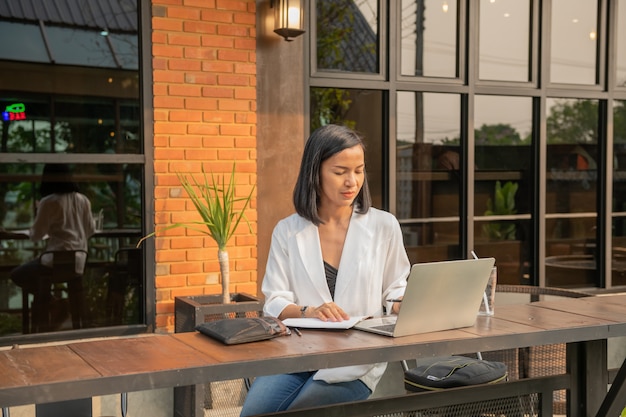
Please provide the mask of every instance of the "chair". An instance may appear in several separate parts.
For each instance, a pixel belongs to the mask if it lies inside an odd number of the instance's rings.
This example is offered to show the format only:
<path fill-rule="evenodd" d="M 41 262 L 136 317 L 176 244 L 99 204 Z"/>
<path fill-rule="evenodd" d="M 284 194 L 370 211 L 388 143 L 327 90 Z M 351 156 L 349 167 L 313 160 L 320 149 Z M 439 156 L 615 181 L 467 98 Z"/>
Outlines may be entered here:
<path fill-rule="evenodd" d="M 22 291 L 22 325 L 24 334 L 49 331 L 51 327 L 50 309 L 52 305 L 50 301 L 40 299 L 40 295 L 47 291 L 52 292 L 54 284 L 67 284 L 66 290 L 68 294 L 69 306 L 72 322 L 72 327 L 76 329 L 81 328 L 83 317 L 83 280 L 84 268 L 87 262 L 88 253 L 84 250 L 63 250 L 59 251 L 44 251 L 38 259 L 51 259 L 51 266 L 38 280 L 38 289 L 33 298 L 32 306 L 29 306 L 29 291 Z"/>
<path fill-rule="evenodd" d="M 551 344 L 549 345 L 537 346 L 522 348 L 506 351 L 501 351 L 485 353 L 486 356 L 493 360 L 501 360 L 507 363 L 511 371 L 509 376 L 511 380 L 556 375 L 566 373 L 566 344 Z M 505 285 L 497 284 L 496 289 L 496 294 L 525 294 L 529 295 L 527 302 L 535 302 L 547 297 L 582 298 L 594 295 L 575 290 L 553 287 L 542 287 L 523 285 Z M 554 414 L 565 414 L 566 398 L 566 392 L 563 390 L 554 392 L 553 399 Z M 496 296 L 496 316 L 498 306 Z M 500 359 L 504 355 L 507 359 Z"/>
<path fill-rule="evenodd" d="M 562 374 L 566 373 L 566 344 L 553 344 L 549 345 L 485 352 L 476 352 L 478 359 L 501 362 L 506 365 L 508 372 L 508 380 L 512 381 L 521 379 Z M 540 405 L 537 394 L 530 394 L 521 396 L 485 401 L 479 401 L 457 406 L 415 410 L 416 415 L 426 416 L 437 415 L 444 415 L 451 417 L 473 415 L 534 416 L 541 415 Z M 529 299 L 523 302 L 531 302 L 538 301 L 545 296 L 575 298 L 588 297 L 592 294 L 567 289 L 550 287 L 539 287 L 523 285 L 508 285 L 496 284 L 496 293 L 527 294 Z M 553 392 L 553 408 L 554 414 L 565 414 L 566 406 L 566 395 L 565 390 Z M 404 373 L 411 368 L 407 361 L 401 361 Z M 497 317 L 498 303 L 498 297 L 496 297 L 495 313 Z"/>
<path fill-rule="evenodd" d="M 122 324 L 123 320 L 123 315 L 127 293 L 132 288 L 135 292 L 137 300 L 136 314 L 142 314 L 143 310 L 143 278 L 142 267 L 143 263 L 142 250 L 138 248 L 122 248 L 117 251 L 115 255 L 115 261 L 108 273 L 107 306 L 107 315 L 113 324 Z"/>

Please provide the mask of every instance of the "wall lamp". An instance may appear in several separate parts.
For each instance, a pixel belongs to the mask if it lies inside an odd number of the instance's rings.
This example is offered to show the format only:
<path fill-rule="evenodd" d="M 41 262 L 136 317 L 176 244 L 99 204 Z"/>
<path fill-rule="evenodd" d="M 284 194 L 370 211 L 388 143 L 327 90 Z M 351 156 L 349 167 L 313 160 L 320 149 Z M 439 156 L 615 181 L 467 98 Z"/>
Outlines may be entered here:
<path fill-rule="evenodd" d="M 304 26 L 304 14 L 303 10 L 305 0 L 272 0 L 270 5 L 274 10 L 274 32 L 283 37 L 287 41 L 291 41 L 295 38 L 305 33 Z"/>

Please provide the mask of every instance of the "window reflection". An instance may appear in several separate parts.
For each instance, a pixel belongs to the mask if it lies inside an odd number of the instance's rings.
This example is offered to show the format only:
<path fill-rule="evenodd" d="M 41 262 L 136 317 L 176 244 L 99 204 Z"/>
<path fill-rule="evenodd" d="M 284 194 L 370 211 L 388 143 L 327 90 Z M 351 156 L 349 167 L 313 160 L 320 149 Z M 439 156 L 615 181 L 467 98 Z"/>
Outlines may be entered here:
<path fill-rule="evenodd" d="M 73 165 L 73 179 L 78 185 L 80 190 L 89 200 L 95 217 L 102 212 L 102 227 L 88 240 L 88 257 L 82 280 L 82 287 L 79 296 L 84 306 L 80 328 L 97 327 L 118 324 L 137 324 L 142 322 L 143 284 L 143 249 L 133 253 L 129 261 L 128 250 L 134 249 L 141 234 L 141 224 L 142 166 L 132 164 L 116 165 L 100 164 Z M 22 314 L 33 314 L 23 310 L 22 291 L 9 278 L 9 274 L 15 267 L 39 256 L 46 248 L 46 241 L 32 242 L 24 232 L 30 228 L 36 215 L 42 169 L 42 164 L 1 164 L 0 169 L 0 214 L 3 230 L 0 234 L 0 311 L 7 313 L 5 319 L 13 325 L 0 328 L 0 336 L 22 333 Z M 54 284 L 48 319 L 53 332 L 74 329 L 69 308 L 69 296 L 67 283 Z M 34 300 L 32 293 L 27 298 L 28 307 L 32 307 Z M 129 268 L 140 274 L 127 274 Z"/>
<path fill-rule="evenodd" d="M 383 106 L 383 97 L 382 92 L 373 90 L 343 89 L 331 88 L 311 88 L 311 131 L 328 124 L 343 124 L 359 132 L 363 135 L 366 148 L 366 165 L 368 181 L 374 207 L 384 208 L 383 191 L 386 186 L 383 181 L 385 177 L 383 169 L 385 165 L 385 140 L 380 122 L 380 116 Z"/>
<path fill-rule="evenodd" d="M 317 69 L 335 71 L 365 73 L 378 73 L 380 68 L 379 45 L 379 5 L 377 0 L 358 1 L 350 0 L 316 0 L 317 30 L 316 34 L 317 62 Z"/>
<path fill-rule="evenodd" d="M 614 101 L 614 138 L 613 195 L 612 244 L 613 246 L 612 285 L 626 285 L 626 101 Z"/>
<path fill-rule="evenodd" d="M 479 61 L 479 78 L 485 80 L 529 81 L 530 34 L 528 30 L 530 26 L 530 0 L 500 0 L 496 2 L 489 0 L 481 0 L 480 4 Z"/>
<path fill-rule="evenodd" d="M 402 223 L 405 236 L 405 243 L 412 262 L 444 259 L 451 253 L 455 254 L 452 258 L 459 257 L 459 226 L 461 179 L 460 100 L 459 95 L 413 92 L 397 92 L 397 106 L 398 136 L 396 142 L 396 171 L 397 176 L 396 205 L 396 214 Z"/>
<path fill-rule="evenodd" d="M 560 275 L 564 266 L 573 262 L 591 266 L 583 268 L 579 276 L 574 276 L 575 269 L 570 268 L 565 271 L 572 274 L 568 284 L 583 285 L 589 280 L 595 283 L 596 260 L 593 255 L 595 251 L 597 227 L 597 216 L 598 134 L 598 101 L 592 100 L 548 99 L 547 136 L 546 211 L 548 220 L 546 222 L 546 273 L 548 285 L 562 285 Z"/>
<path fill-rule="evenodd" d="M 520 97 L 486 96 L 477 95 L 475 99 L 475 189 L 475 203 L 474 210 L 477 215 L 508 215 L 530 213 L 532 190 L 532 138 L 531 134 L 532 122 L 532 102 L 530 98 Z M 493 198 L 496 182 L 500 182 L 500 189 L 514 191 L 507 187 L 508 182 L 516 186 L 509 207 L 489 207 L 488 200 Z"/>
<path fill-rule="evenodd" d="M 474 209 L 477 219 L 488 218 L 490 220 L 480 220 L 475 223 L 475 247 L 480 256 L 494 256 L 498 261 L 498 281 L 507 284 L 523 284 L 529 278 L 526 274 L 530 264 L 531 224 L 529 218 L 532 207 L 533 185 L 532 164 L 532 99 L 523 97 L 485 96 L 480 95 L 475 97 L 475 162 Z"/>
<path fill-rule="evenodd" d="M 553 0 L 551 13 L 552 19 L 550 73 L 550 81 L 556 83 L 566 83 L 591 85 L 596 84 L 597 24 L 597 0 Z"/>
<path fill-rule="evenodd" d="M 49 62 L 49 57 L 42 37 L 38 25 L 13 22 L 4 21 L 0 21 L 0 39 L 4 39 L 0 54 L 0 58 L 9 60 L 39 62 Z"/>
<path fill-rule="evenodd" d="M 27 153 L 37 152 L 64 153 L 139 153 L 139 123 L 140 117 L 138 100 L 123 100 L 78 96 L 66 96 L 52 97 L 45 95 L 16 94 L 0 98 L 0 108 L 5 109 L 19 105 L 24 109 L 20 117 L 4 116 L 0 122 L 2 138 L 0 148 L 2 152 Z"/>
<path fill-rule="evenodd" d="M 38 209 L 39 186 L 43 163 L 67 161 L 72 165 L 74 179 L 90 202 L 93 213 L 103 218 L 99 230 L 89 239 L 87 265 L 80 283 L 79 300 L 85 307 L 80 322 L 80 328 L 144 323 L 143 249 L 129 254 L 126 249 L 133 249 L 141 234 L 144 188 L 141 127 L 137 1 L 110 2 L 111 8 L 88 14 L 89 4 L 71 15 L 53 13 L 45 7 L 35 7 L 28 10 L 11 6 L 20 3 L 12 0 L 0 19 L 0 33 L 4 41 L 0 51 L 0 78 L 5 81 L 0 99 L 0 148 L 6 162 L 20 159 L 21 163 L 0 163 L 0 220 L 4 232 L 0 233 L 0 335 L 14 335 L 43 328 L 25 326 L 33 316 L 34 293 L 29 293 L 23 301 L 21 288 L 7 278 L 14 267 L 37 257 L 47 247 L 46 241 L 33 242 L 23 233 L 6 233 L 30 229 Z M 50 290 L 52 304 L 45 312 L 46 322 L 54 323 L 53 332 L 70 330 L 76 327 L 68 307 L 70 295 L 76 296 L 74 284 L 58 282 Z M 110 154 L 131 154 L 113 160 Z M 66 154 L 61 158 L 51 158 L 50 154 Z M 90 154 L 87 159 L 76 154 Z"/>
<path fill-rule="evenodd" d="M 616 82 L 617 86 L 626 87 L 626 1 L 622 0 L 618 4 L 618 10 L 616 28 L 617 32 L 616 43 L 616 57 L 617 69 Z"/>
<path fill-rule="evenodd" d="M 424 0 L 402 0 L 402 10 L 401 20 L 402 30 L 401 34 L 402 40 L 400 53 L 401 57 L 401 74 L 412 76 L 443 77 L 454 78 L 458 76 L 457 63 L 457 53 L 458 9 L 457 0 L 442 1 Z"/>
<path fill-rule="evenodd" d="M 105 36 L 101 35 L 99 30 L 95 30 L 89 31 L 77 29 L 69 29 L 64 27 L 48 26 L 46 29 L 47 36 L 50 40 L 52 59 L 59 64 L 78 65 L 115 68 L 116 64 L 112 52 L 106 40 Z"/>
<path fill-rule="evenodd" d="M 98 27 L 87 30 L 62 26 L 46 25 L 45 21 L 40 24 L 0 21 L 0 35 L 2 39 L 6 39 L 0 52 L 0 58 L 19 61 L 39 62 L 96 67 L 119 68 L 137 70 L 139 51 L 137 34 L 107 32 Z M 48 44 L 49 50 L 45 49 Z"/>

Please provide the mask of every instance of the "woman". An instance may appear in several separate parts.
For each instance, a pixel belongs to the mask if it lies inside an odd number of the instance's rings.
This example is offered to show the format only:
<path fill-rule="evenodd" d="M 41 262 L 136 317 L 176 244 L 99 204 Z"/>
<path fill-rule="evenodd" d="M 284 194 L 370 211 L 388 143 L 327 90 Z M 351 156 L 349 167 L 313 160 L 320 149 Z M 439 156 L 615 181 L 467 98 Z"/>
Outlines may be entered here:
<path fill-rule="evenodd" d="M 44 167 L 40 189 L 41 199 L 38 204 L 36 216 L 33 224 L 29 231 L 30 240 L 37 242 L 47 238 L 45 251 L 70 250 L 88 250 L 88 239 L 95 233 L 95 222 L 92 215 L 90 202 L 87 197 L 79 192 L 78 185 L 72 181 L 72 174 L 69 166 L 64 164 L 48 164 Z M 41 258 L 37 258 L 19 266 L 12 271 L 10 276 L 14 283 L 29 293 L 33 293 L 39 305 L 44 305 L 52 298 L 49 286 L 41 285 L 41 280 L 45 278 L 52 264 L 51 256 L 45 255 Z M 76 273 L 83 273 L 87 258 L 78 254 L 76 262 Z"/>
<path fill-rule="evenodd" d="M 344 126 L 330 125 L 317 129 L 310 137 L 305 146 L 299 174 L 293 196 L 296 213 L 280 221 L 274 229 L 262 290 L 265 296 L 264 314 L 282 319 L 303 317 L 320 319 L 326 321 L 341 321 L 353 316 L 381 316 L 384 311 L 397 313 L 400 303 L 389 303 L 384 300 L 402 298 L 410 265 L 403 243 L 400 226 L 395 217 L 389 213 L 372 208 L 365 170 L 364 144 L 357 133 Z M 247 396 L 241 414 L 245 416 L 366 399 L 373 392 L 386 367 L 386 363 L 380 363 L 282 375 L 264 376 L 256 379 Z"/>

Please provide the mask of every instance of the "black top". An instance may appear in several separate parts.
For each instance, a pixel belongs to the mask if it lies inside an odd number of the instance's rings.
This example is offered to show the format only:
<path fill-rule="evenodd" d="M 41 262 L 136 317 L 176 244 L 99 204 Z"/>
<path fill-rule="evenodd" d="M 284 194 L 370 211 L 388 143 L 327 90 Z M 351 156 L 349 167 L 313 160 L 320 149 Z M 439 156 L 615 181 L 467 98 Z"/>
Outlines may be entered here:
<path fill-rule="evenodd" d="M 335 286 L 338 270 L 331 265 L 324 261 L 325 274 L 326 276 L 327 284 L 331 293 L 332 298 L 334 299 Z"/>

